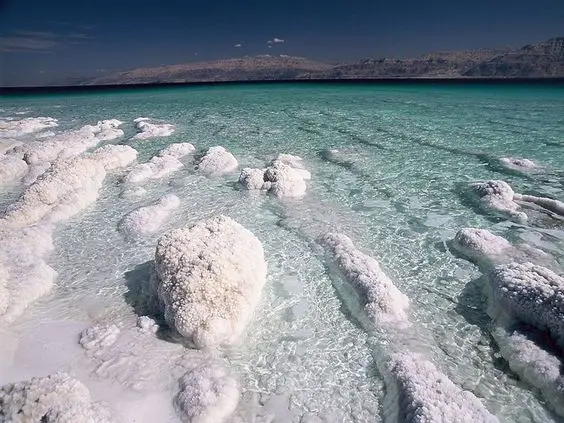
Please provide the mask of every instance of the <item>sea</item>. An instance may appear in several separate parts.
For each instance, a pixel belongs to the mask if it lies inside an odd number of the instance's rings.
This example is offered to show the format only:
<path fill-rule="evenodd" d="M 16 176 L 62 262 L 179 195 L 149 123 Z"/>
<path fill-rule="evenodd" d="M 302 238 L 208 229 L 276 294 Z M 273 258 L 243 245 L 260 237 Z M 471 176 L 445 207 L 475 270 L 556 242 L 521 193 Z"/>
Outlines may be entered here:
<path fill-rule="evenodd" d="M 542 250 L 555 274 L 564 274 L 564 217 L 535 206 L 526 222 L 515 221 L 471 201 L 467 187 L 475 181 L 504 180 L 517 193 L 564 201 L 564 85 L 553 84 L 310 84 L 304 83 L 161 87 L 12 95 L 0 99 L 0 137 L 19 143 L 39 141 L 108 119 L 119 119 L 124 135 L 98 144 L 126 144 L 139 152 L 135 163 L 108 172 L 96 200 L 69 218 L 55 223 L 52 251 L 45 260 L 57 273 L 53 288 L 32 302 L 11 323 L 0 323 L 0 386 L 65 370 L 89 389 L 92 401 L 102 401 L 122 422 L 182 422 L 175 400 L 182 363 L 190 347 L 167 334 L 144 337 L 136 332 L 136 321 L 143 312 L 138 300 L 140 282 L 150 278 L 157 240 L 163 233 L 221 214 L 230 217 L 253 233 L 263 245 L 268 271 L 261 299 L 238 344 L 197 352 L 220 361 L 241 385 L 235 421 L 284 423 L 317 422 L 352 423 L 390 421 L 386 362 L 392 353 L 409 351 L 430 362 L 457 387 L 474 395 L 501 422 L 562 422 L 547 396 L 510 366 L 492 335 L 494 325 L 482 287 L 484 275 L 477 265 L 453 251 L 451 243 L 460 228 L 482 228 L 515 244 Z M 320 240 L 330 231 L 348 235 L 358 250 L 376 260 L 383 272 L 409 300 L 409 328 L 366 327 L 339 286 L 347 283 Z M 264 168 L 281 153 L 299 156 L 311 176 L 304 196 L 280 198 L 262 191 L 245 190 L 238 181 L 241 168 Z M 184 167 L 163 177 L 145 180 L 140 195 L 124 195 L 123 177 L 134 164 L 147 162 L 168 144 L 191 142 L 197 150 L 181 159 Z M 125 214 L 153 203 L 166 194 L 175 194 L 181 203 L 152 234 L 128 237 L 119 228 Z M 222 146 L 236 157 L 239 169 L 212 177 L 197 170 L 198 159 L 212 146 Z M 105 351 L 88 351 L 78 342 L 84 329 L 113 324 L 121 330 L 117 341 Z M 17 121 L 38 117 L 54 118 L 58 126 L 3 137 L 1 131 Z M 137 138 L 135 120 L 142 117 L 175 127 L 170 135 Z M 19 180 L 0 186 L 0 210 L 7 210 L 28 187 Z M 536 163 L 534 169 L 505 167 L 502 158 L 526 158 Z"/>

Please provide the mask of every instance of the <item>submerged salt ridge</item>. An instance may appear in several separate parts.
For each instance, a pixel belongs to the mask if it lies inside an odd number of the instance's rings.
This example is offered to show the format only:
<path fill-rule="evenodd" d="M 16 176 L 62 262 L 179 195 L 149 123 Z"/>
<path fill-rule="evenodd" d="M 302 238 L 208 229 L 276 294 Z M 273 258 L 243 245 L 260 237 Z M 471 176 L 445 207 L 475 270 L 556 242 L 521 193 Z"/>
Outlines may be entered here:
<path fill-rule="evenodd" d="M 181 200 L 180 211 L 170 216 L 172 227 L 181 227 L 224 210 L 253 232 L 265 246 L 265 259 L 269 262 L 269 277 L 264 288 L 264 305 L 258 305 L 256 319 L 244 335 L 245 342 L 260 358 L 242 366 L 254 352 L 237 349 L 235 358 L 228 351 L 225 358 L 237 363 L 234 372 L 227 373 L 204 370 L 192 374 L 217 386 L 230 386 L 224 376 L 234 378 L 242 389 L 241 403 L 231 418 L 235 421 L 268 420 L 273 414 L 283 421 L 352 421 L 352 415 L 360 416 L 357 421 L 374 421 L 380 419 L 378 403 L 382 394 L 378 391 L 378 376 L 368 376 L 355 366 L 352 357 L 362 357 L 362 350 L 365 349 L 355 329 L 346 325 L 328 332 L 341 334 L 332 344 L 343 345 L 338 342 L 345 337 L 356 341 L 330 354 L 331 343 L 327 343 L 326 355 L 321 355 L 323 340 L 319 327 L 346 319 L 337 308 L 324 308 L 325 304 L 336 304 L 322 285 L 331 283 L 311 270 L 332 259 L 309 254 L 310 248 L 302 239 L 313 239 L 293 236 L 286 228 L 294 228 L 296 234 L 304 231 L 300 224 L 291 217 L 278 228 L 276 218 L 268 217 L 270 207 L 275 207 L 276 198 L 249 195 L 235 188 L 237 175 L 229 172 L 218 178 L 202 179 L 189 165 L 143 186 L 145 193 L 141 200 L 116 198 L 122 185 L 112 186 L 112 180 L 104 184 L 100 207 L 119 207 L 114 216 L 110 209 L 96 212 L 100 217 L 93 221 L 92 212 L 86 211 L 89 226 L 97 221 L 101 239 L 105 238 L 109 248 L 132 266 L 149 259 L 154 251 L 154 238 L 148 238 L 149 248 L 140 244 L 128 244 L 116 230 L 118 221 L 128 212 L 156 201 L 170 191 Z M 398 161 L 409 171 L 394 174 L 394 161 L 384 149 L 373 155 L 367 142 L 360 147 L 367 150 L 349 159 L 353 162 L 352 172 L 317 161 L 316 157 L 290 140 L 299 139 L 284 118 L 271 123 L 260 111 L 256 115 L 264 121 L 259 136 L 273 137 L 275 127 L 282 129 L 285 147 L 262 146 L 258 140 L 248 144 L 236 134 L 252 137 L 253 117 L 242 112 L 216 118 L 222 126 L 228 121 L 234 125 L 221 130 L 236 141 L 230 142 L 220 135 L 221 141 L 210 136 L 215 128 L 205 128 L 211 121 L 205 114 L 186 134 L 203 152 L 209 146 L 223 144 L 244 167 L 257 168 L 264 165 L 280 151 L 299 155 L 314 177 L 307 182 L 307 192 L 299 202 L 280 202 L 288 216 L 304 216 L 310 225 L 317 226 L 338 209 L 332 203 L 341 203 L 356 220 L 336 219 L 343 227 L 331 229 L 347 234 L 355 241 L 356 248 L 378 259 L 392 282 L 413 301 L 407 312 L 433 332 L 444 327 L 446 332 L 456 335 L 461 326 L 471 335 L 473 326 L 458 318 L 456 325 L 448 320 L 457 319 L 457 313 L 436 300 L 441 289 L 438 285 L 434 291 L 418 290 L 419 285 L 431 288 L 430 281 L 441 281 L 441 272 L 450 272 L 462 283 L 469 276 L 459 271 L 472 269 L 432 246 L 438 239 L 450 240 L 460 227 L 490 227 L 492 224 L 469 209 L 457 205 L 458 198 L 422 182 L 415 191 L 414 180 L 427 181 L 429 165 L 420 160 L 414 171 L 408 159 Z M 102 379 L 137 382 L 136 388 L 149 393 L 151 384 L 143 381 L 154 380 L 156 389 L 171 389 L 163 398 L 180 410 L 184 403 L 194 410 L 194 379 L 187 376 L 190 370 L 181 366 L 170 374 L 174 383 L 155 376 L 160 372 L 164 375 L 183 360 L 179 344 L 170 344 L 173 347 L 168 353 L 161 350 L 162 341 L 151 332 L 143 332 L 140 326 L 116 320 L 120 332 L 111 345 L 107 345 L 115 335 L 109 335 L 95 361 Z M 466 357 L 473 356 L 473 346 L 481 341 L 471 337 L 457 345 L 440 345 L 454 357 L 456 366 L 432 344 L 423 356 L 418 356 L 418 363 L 433 362 L 438 372 L 449 376 L 454 384 L 488 401 L 482 401 L 502 421 L 516 421 L 516 416 L 527 422 L 527 408 L 538 422 L 550 420 L 534 397 L 497 374 L 496 382 L 488 371 L 489 359 L 487 352 L 473 359 L 474 367 L 469 373 Z M 557 227 L 549 226 L 545 234 L 529 227 L 516 228 L 500 223 L 494 232 L 507 235 L 513 248 L 500 248 L 501 263 L 507 262 L 505 251 L 520 261 L 522 251 L 532 251 L 536 247 L 549 248 L 544 256 L 540 250 L 538 256 L 542 265 L 557 270 L 559 261 L 551 255 L 559 244 Z M 354 122 L 368 115 L 361 104 L 356 113 L 346 114 L 346 102 L 332 107 L 341 112 L 331 114 L 331 124 L 325 126 L 326 117 L 308 108 L 295 114 L 311 120 L 307 128 L 327 133 L 323 137 L 337 143 L 340 132 L 335 132 L 337 138 L 327 128 L 344 122 L 347 115 L 347 133 L 360 137 L 372 136 Z M 524 189 L 517 179 L 508 180 L 511 187 L 520 192 L 535 193 L 536 197 L 559 197 L 554 184 L 544 191 L 542 185 Z M 369 191 L 372 188 L 362 181 L 362 175 L 371 175 L 371 181 L 386 181 L 383 184 L 396 190 L 393 196 L 384 198 L 378 194 L 383 191 Z M 118 277 L 112 280 L 111 272 L 103 272 L 110 277 L 109 285 L 96 278 L 95 266 L 86 280 L 110 291 L 124 282 Z M 350 387 L 355 380 L 359 385 L 358 392 L 365 388 L 367 382 L 376 382 L 375 395 L 369 401 L 365 396 L 358 407 L 357 389 Z M 127 356 L 132 342 L 145 352 L 136 354 L 136 364 L 131 369 L 117 364 Z M 298 373 L 310 375 L 310 367 L 324 373 L 323 383 L 311 384 L 307 379 L 294 379 Z M 134 146 L 143 150 L 143 162 L 167 145 L 161 143 L 153 148 L 145 143 Z M 393 376 L 394 383 L 407 387 L 410 380 L 417 381 L 421 372 L 412 371 L 406 376 Z M 491 180 L 500 176 L 466 169 L 469 180 Z M 528 361 L 522 353 L 506 353 L 512 368 Z M 101 270 L 116 265 L 106 262 L 104 254 L 92 252 L 91 259 L 95 264 L 98 256 Z M 526 343 L 514 333 L 516 339 L 506 348 L 507 351 L 525 351 L 515 346 L 535 342 L 528 338 Z M 452 187 L 461 171 L 441 179 L 442 187 Z M 121 308 L 122 296 L 106 297 L 112 308 Z M 448 288 L 450 295 L 460 292 L 460 285 L 453 277 Z M 342 381 L 337 385 L 348 388 L 338 392 L 327 389 L 340 377 Z M 64 283 L 69 271 L 60 265 L 55 267 L 64 277 L 56 283 Z M 411 400 L 411 405 L 430 400 L 423 393 Z M 327 313 L 316 315 L 316 321 L 304 321 L 317 308 Z M 315 138 L 307 143 L 318 143 L 319 150 L 333 147 Z M 221 403 L 217 409 L 229 415 L 232 405 Z M 532 243 L 529 250 L 514 241 L 522 236 L 525 243 Z M 553 224 L 559 220 L 542 212 L 552 220 L 542 220 L 540 223 Z M 238 121 L 228 116 L 247 116 L 248 122 Z M 248 396 L 254 392 L 260 405 L 247 408 L 256 401 Z M 353 372 L 334 375 L 339 369 L 357 369 Z M 325 231 L 313 226 L 310 232 L 322 235 Z M 383 173 L 395 175 L 401 179 L 396 183 Z M 302 285 L 310 284 L 312 289 L 301 293 Z M 310 357 L 322 357 L 331 361 L 312 361 Z M 314 397 L 306 389 L 317 386 Z M 488 387 L 495 389 L 496 395 L 488 395 Z M 297 272 L 294 276 L 284 273 L 291 269 Z M 378 142 L 392 149 L 381 137 Z M 508 156 L 508 152 L 500 151 L 498 157 Z M 367 201 L 367 192 L 377 198 Z M 278 270 L 289 261 L 288 270 Z M 372 351 L 381 360 L 381 350 Z M 543 394 L 548 399 L 550 392 L 545 387 Z M 179 133 L 181 121 L 174 119 Z M 544 348 L 534 353 L 541 358 Z M 65 252 L 70 260 L 78 256 Z M 329 410 L 343 411 L 332 416 Z M 413 285 L 408 269 L 413 269 Z M 78 377 L 88 385 L 88 377 Z M 440 158 L 448 167 L 449 159 Z M 547 162 L 535 156 L 537 163 Z M 474 383 L 477 371 L 480 383 Z M 438 342 L 445 338 L 438 332 Z M 103 319 L 108 310 L 97 317 Z M 324 206 L 315 205 L 321 199 Z M 171 141 L 181 141 L 180 138 L 171 138 Z M 524 150 L 518 155 L 527 157 Z M 371 160 L 363 161 L 363 154 Z M 54 253 L 58 257 L 61 246 Z M 424 256 L 419 253 L 427 248 Z M 489 211 L 481 211 L 489 217 Z"/>

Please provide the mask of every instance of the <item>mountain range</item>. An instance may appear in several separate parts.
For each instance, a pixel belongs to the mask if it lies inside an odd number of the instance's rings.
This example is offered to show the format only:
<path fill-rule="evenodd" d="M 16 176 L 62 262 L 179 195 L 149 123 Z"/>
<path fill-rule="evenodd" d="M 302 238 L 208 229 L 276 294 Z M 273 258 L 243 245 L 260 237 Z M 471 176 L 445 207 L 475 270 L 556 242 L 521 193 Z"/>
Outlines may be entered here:
<path fill-rule="evenodd" d="M 364 60 L 352 63 L 328 64 L 300 57 L 264 55 L 148 68 L 141 68 L 78 81 L 82 85 L 123 85 L 130 84 L 240 81 L 326 79 L 438 78 L 564 78 L 564 37 L 557 37 L 546 41 L 527 45 L 520 48 L 483 49 L 460 51 L 434 52 L 416 58 L 398 59 L 384 58 Z"/>

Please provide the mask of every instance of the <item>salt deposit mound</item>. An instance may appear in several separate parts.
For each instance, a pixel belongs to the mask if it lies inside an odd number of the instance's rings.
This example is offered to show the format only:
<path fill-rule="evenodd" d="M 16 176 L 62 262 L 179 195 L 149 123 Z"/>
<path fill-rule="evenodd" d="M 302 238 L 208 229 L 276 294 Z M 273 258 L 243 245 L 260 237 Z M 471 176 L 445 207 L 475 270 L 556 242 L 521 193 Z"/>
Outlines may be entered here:
<path fill-rule="evenodd" d="M 518 222 L 525 222 L 528 218 L 524 212 L 519 211 L 520 207 L 514 200 L 514 191 L 506 182 L 499 180 L 491 180 L 484 182 L 475 182 L 470 184 L 470 190 L 477 198 L 481 206 L 487 210 L 491 210 Z"/>
<path fill-rule="evenodd" d="M 10 423 L 37 423 L 41 422 L 66 423 L 109 423 L 114 421 L 111 411 L 101 404 L 91 402 L 90 394 L 87 388 L 81 383 L 62 371 L 45 377 L 36 377 L 31 380 L 8 384 L 0 387 L 0 416 L 3 422 Z"/>
<path fill-rule="evenodd" d="M 175 126 L 171 124 L 162 124 L 150 123 L 148 118 L 138 118 L 134 120 L 134 121 L 139 132 L 132 138 L 135 139 L 142 140 L 155 137 L 163 137 L 172 135 L 175 130 Z"/>
<path fill-rule="evenodd" d="M 26 162 L 19 157 L 12 155 L 2 155 L 0 158 L 0 186 L 15 182 L 19 180 L 26 174 L 28 170 L 28 166 Z"/>
<path fill-rule="evenodd" d="M 532 203 L 537 205 L 545 209 L 555 213 L 559 215 L 564 216 L 564 203 L 560 201 L 548 198 L 540 197 L 529 195 L 515 194 L 514 199 L 517 201 L 528 203 Z"/>
<path fill-rule="evenodd" d="M 392 282 L 382 271 L 377 261 L 356 248 L 350 238 L 343 234 L 335 233 L 329 233 L 323 237 L 322 241 L 332 253 L 339 270 L 350 285 L 359 304 L 373 326 L 378 327 L 384 324 L 390 324 L 404 326 L 409 325 L 407 310 L 409 303 L 407 296 L 400 292 Z"/>
<path fill-rule="evenodd" d="M 473 261 L 476 262 L 495 260 L 495 258 L 503 255 L 513 248 L 511 244 L 504 238 L 493 234 L 489 231 L 484 229 L 470 228 L 464 228 L 458 231 L 451 245 L 454 250 Z"/>
<path fill-rule="evenodd" d="M 234 171 L 238 167 L 238 163 L 235 157 L 223 147 L 219 146 L 215 146 L 208 149 L 205 155 L 202 157 L 197 165 L 197 170 L 198 170 L 208 176 L 215 176 Z"/>
<path fill-rule="evenodd" d="M 148 206 L 142 207 L 135 210 L 126 215 L 119 224 L 119 229 L 124 233 L 131 236 L 148 235 L 157 231 L 172 211 L 180 205 L 180 199 L 175 195 L 169 194 L 162 197 L 154 203 Z"/>
<path fill-rule="evenodd" d="M 41 140 L 23 144 L 13 149 L 12 154 L 21 154 L 26 162 L 31 165 L 47 162 L 52 162 L 58 159 L 68 159 L 79 155 L 103 141 L 113 140 L 123 135 L 123 131 L 118 128 L 122 123 L 118 120 L 112 119 L 100 121 L 95 125 L 86 125 L 78 130 L 66 132 L 50 137 Z"/>
<path fill-rule="evenodd" d="M 173 143 L 164 149 L 158 152 L 158 156 L 162 157 L 167 155 L 180 159 L 187 155 L 191 154 L 195 152 L 195 148 L 193 144 L 189 143 Z"/>
<path fill-rule="evenodd" d="M 239 402 L 240 392 L 238 381 L 232 377 L 224 366 L 218 362 L 212 361 L 204 361 L 183 375 L 179 382 L 179 391 L 174 401 L 175 407 L 183 422 L 188 423 L 222 423 L 234 412 Z"/>
<path fill-rule="evenodd" d="M 46 258 L 53 249 L 51 234 L 53 229 L 51 225 L 38 225 L 19 229 L 10 227 L 0 220 L 0 321 L 9 323 L 22 314 L 28 306 L 42 296 L 50 292 L 57 274 L 45 261 Z"/>
<path fill-rule="evenodd" d="M 12 138 L 41 131 L 41 130 L 58 126 L 57 119 L 49 117 L 40 117 L 30 118 L 32 117 L 19 120 L 10 120 L 4 119 L 0 120 L 0 138 Z"/>
<path fill-rule="evenodd" d="M 511 369 L 525 381 L 539 389 L 555 411 L 561 416 L 564 416 L 564 377 L 561 373 L 561 369 L 563 364 L 560 358 L 556 355 L 542 348 L 523 334 L 516 331 L 508 331 L 503 328 L 499 327 L 494 330 L 492 334 L 499 347 L 501 356 L 508 362 Z"/>
<path fill-rule="evenodd" d="M 488 311 L 495 320 L 501 313 L 506 314 L 520 321 L 531 325 L 543 331 L 547 331 L 560 346 L 564 348 L 564 278 L 546 268 L 530 263 L 513 263 L 509 264 L 496 266 L 489 275 L 490 286 L 493 303 Z"/>
<path fill-rule="evenodd" d="M 175 157 L 168 155 L 161 156 L 163 157 L 157 156 L 153 157 L 149 162 L 137 165 L 125 176 L 124 181 L 127 183 L 140 183 L 150 179 L 159 179 L 169 175 L 181 169 L 184 165 Z"/>
<path fill-rule="evenodd" d="M 106 145 L 98 149 L 88 156 L 93 159 L 102 164 L 105 170 L 108 171 L 127 166 L 127 165 L 136 160 L 138 152 L 130 146 L 124 145 Z"/>
<path fill-rule="evenodd" d="M 500 423 L 494 415 L 490 414 L 481 401 L 470 392 L 461 389 L 437 369 L 433 364 L 417 354 L 408 352 L 394 354 L 388 364 L 386 400 L 389 404 L 390 413 L 385 420 L 389 422 L 422 423 Z"/>
<path fill-rule="evenodd" d="M 516 170 L 520 172 L 528 172 L 532 170 L 538 169 L 539 167 L 535 162 L 529 159 L 523 158 L 506 157 L 500 159 L 501 164 L 505 167 L 512 170 Z"/>
<path fill-rule="evenodd" d="M 222 344 L 233 344 L 241 334 L 250 318 L 260 298 L 262 288 L 265 282 L 267 268 L 261 243 L 252 233 L 225 215 L 197 222 L 194 226 L 170 231 L 158 240 L 155 256 L 155 276 L 153 280 L 154 287 L 163 306 L 165 318 L 169 325 L 199 348 L 215 346 Z"/>
<path fill-rule="evenodd" d="M 239 181 L 247 190 L 264 190 L 275 195 L 279 198 L 286 197 L 301 197 L 305 194 L 307 187 L 305 181 L 311 179 L 311 173 L 304 168 L 303 160 L 300 157 L 287 154 L 280 154 L 277 158 L 272 161 L 269 167 L 262 169 L 244 168 L 241 173 Z"/>

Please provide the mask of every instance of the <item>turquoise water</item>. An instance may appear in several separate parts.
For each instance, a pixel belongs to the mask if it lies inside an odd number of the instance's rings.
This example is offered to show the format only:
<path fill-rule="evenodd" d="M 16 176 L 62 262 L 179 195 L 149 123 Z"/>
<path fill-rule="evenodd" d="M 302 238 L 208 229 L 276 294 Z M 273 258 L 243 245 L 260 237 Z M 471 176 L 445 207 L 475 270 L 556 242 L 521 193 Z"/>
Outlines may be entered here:
<path fill-rule="evenodd" d="M 53 338 L 68 348 L 68 358 L 52 358 L 30 351 L 14 361 L 0 383 L 71 367 L 100 399 L 109 400 L 128 422 L 132 414 L 127 391 L 119 391 L 123 398 L 108 394 L 105 386 L 120 384 L 111 378 L 101 379 L 88 374 L 88 361 L 76 345 L 77 329 L 101 322 L 130 322 L 135 314 L 127 298 L 129 273 L 152 258 L 156 239 L 163 231 L 219 213 L 228 214 L 253 232 L 264 245 L 269 271 L 263 299 L 241 345 L 220 353 L 242 380 L 244 405 L 254 417 L 271 414 L 276 422 L 300 422 L 317 415 L 329 422 L 358 422 L 381 421 L 384 386 L 378 364 L 389 350 L 406 348 L 421 351 L 457 384 L 482 399 L 490 412 L 504 422 L 557 422 L 540 396 L 508 370 L 489 334 L 489 319 L 482 310 L 481 299 L 471 283 L 481 275 L 475 266 L 451 254 L 445 245 L 461 227 L 485 228 L 514 242 L 527 242 L 551 254 L 559 264 L 564 263 L 564 233 L 561 220 L 534 218 L 526 226 L 493 217 L 471 207 L 463 194 L 464 185 L 475 180 L 504 179 L 516 192 L 546 196 L 564 201 L 564 87 L 496 86 L 242 85 L 13 98 L 0 99 L 0 117 L 50 116 L 59 120 L 58 132 L 113 118 L 123 121 L 124 138 L 117 140 L 138 149 L 141 163 L 172 142 L 192 142 L 199 152 L 218 144 L 233 152 L 241 167 L 260 167 L 281 152 L 302 156 L 312 177 L 303 200 L 280 200 L 238 188 L 238 172 L 211 179 L 198 175 L 190 163 L 171 177 L 147 183 L 148 195 L 135 199 L 120 199 L 119 171 L 108 178 L 97 203 L 57 227 L 51 265 L 59 274 L 55 291 L 30 307 L 9 335 L 21 341 L 16 357 L 35 335 L 38 325 L 59 324 L 63 329 Z M 335 229 L 349 235 L 360 249 L 377 259 L 386 273 L 411 300 L 410 318 L 415 328 L 403 334 L 366 333 L 347 312 L 333 286 L 325 256 L 316 243 L 320 236 Z M 129 242 L 116 229 L 124 214 L 169 192 L 178 195 L 182 204 L 158 234 L 138 242 Z M 128 140 L 135 132 L 133 119 L 148 117 L 177 125 L 174 135 L 141 141 Z M 496 163 L 500 157 L 525 157 L 543 165 L 543 172 L 530 174 L 507 171 Z M 24 188 L 13 186 L 1 193 L 2 204 L 7 204 Z M 163 408 L 162 420 L 176 421 L 173 411 Z M 340 150 L 338 156 L 327 154 L 330 149 Z M 151 356 L 141 357 L 151 366 Z"/>

